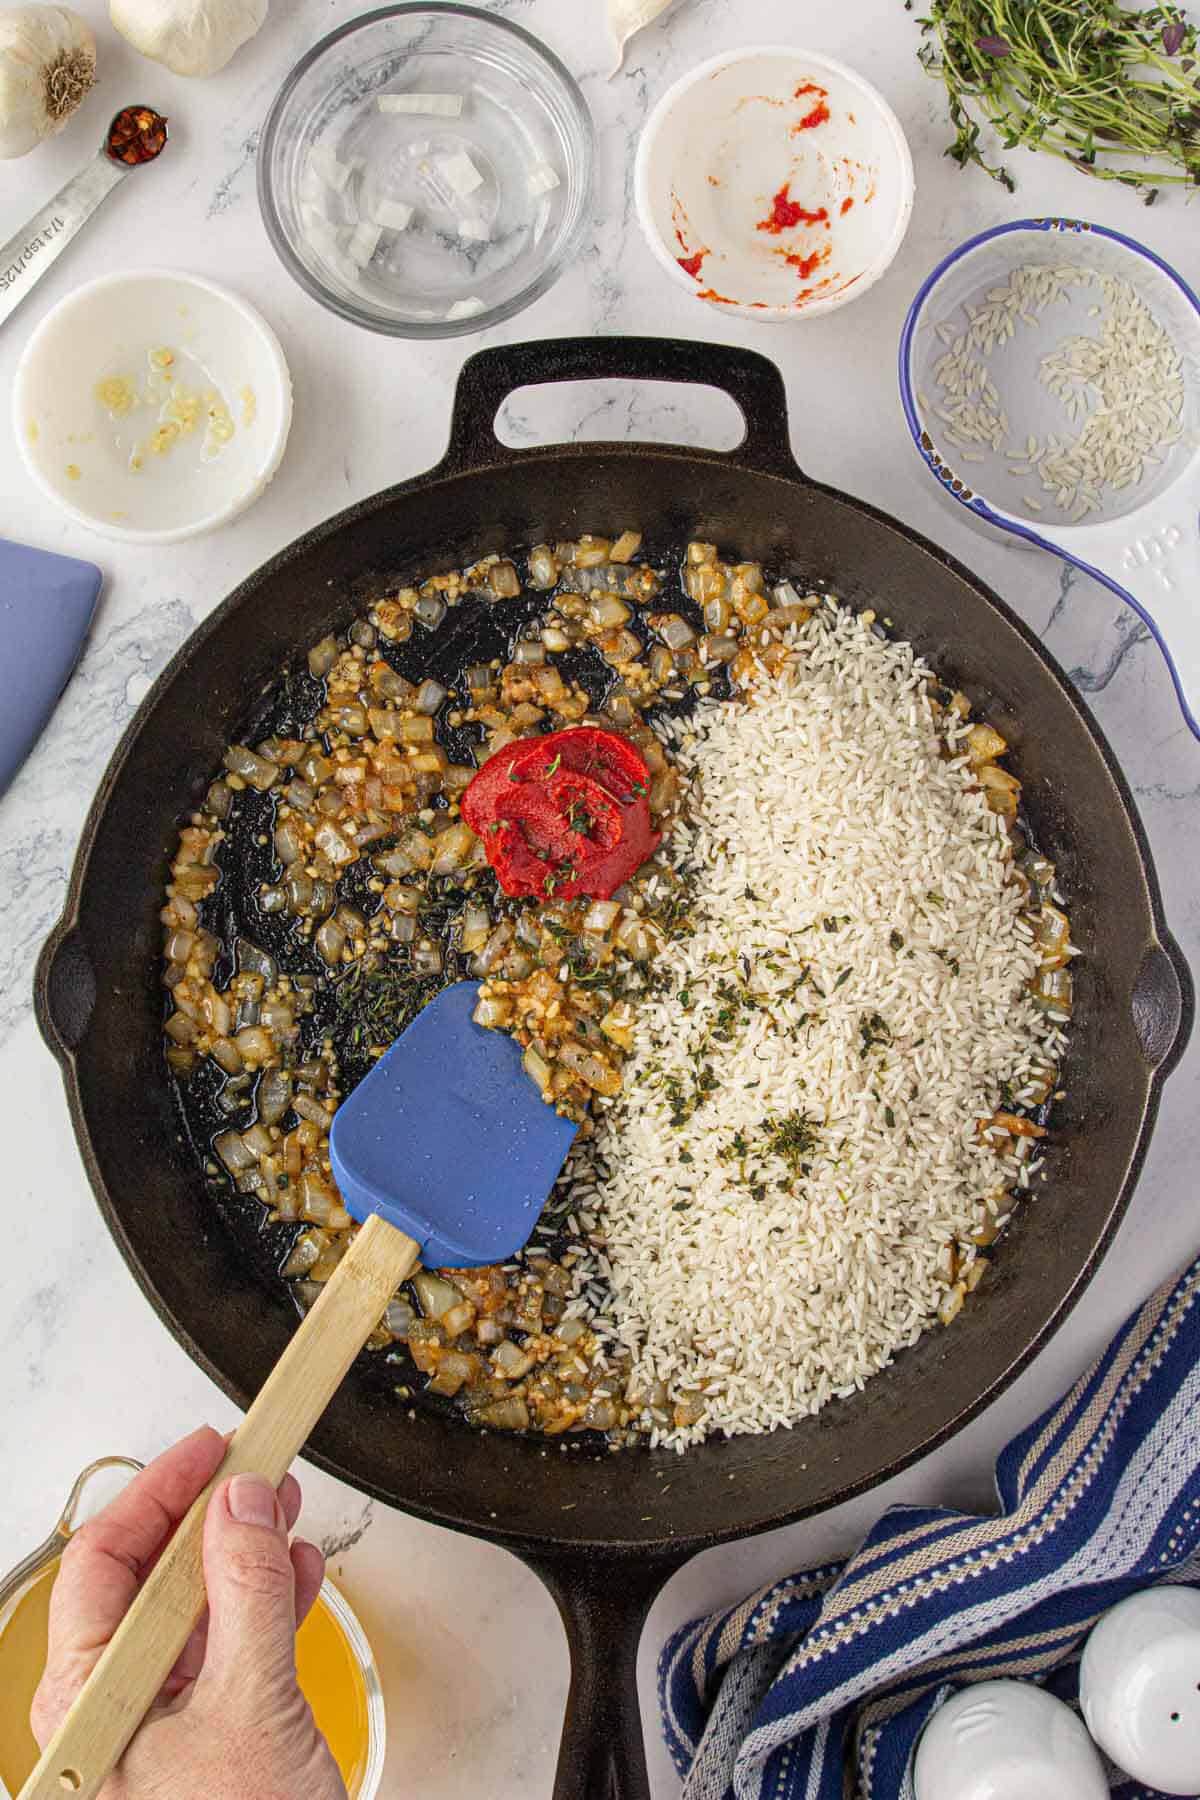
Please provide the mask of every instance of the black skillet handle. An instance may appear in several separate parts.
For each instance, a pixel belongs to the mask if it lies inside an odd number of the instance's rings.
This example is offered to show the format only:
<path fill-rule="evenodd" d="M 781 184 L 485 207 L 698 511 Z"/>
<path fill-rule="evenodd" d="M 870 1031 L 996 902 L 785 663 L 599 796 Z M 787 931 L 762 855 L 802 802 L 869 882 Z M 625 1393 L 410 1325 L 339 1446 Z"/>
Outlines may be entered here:
<path fill-rule="evenodd" d="M 564 1556 L 521 1556 L 554 1595 L 566 1629 L 571 1659 L 571 1678 L 552 1800 L 650 1800 L 637 1686 L 637 1656 L 642 1627 L 655 1595 L 686 1558 L 670 1557 L 631 1560 L 599 1551 L 580 1550 Z"/>
<path fill-rule="evenodd" d="M 1189 966 L 1178 944 L 1168 932 L 1162 930 L 1160 939 L 1151 943 L 1144 954 L 1135 979 L 1131 997 L 1134 1028 L 1146 1060 L 1162 1080 L 1176 1066 L 1190 1038 L 1195 1012 L 1194 984 Z"/>
<path fill-rule="evenodd" d="M 790 448 L 786 392 L 778 367 L 758 353 L 730 346 L 689 340 L 633 337 L 559 339 L 497 347 L 475 353 L 463 366 L 453 403 L 449 447 L 440 472 L 457 473 L 499 462 L 509 463 L 527 453 L 501 445 L 495 434 L 495 420 L 501 404 L 515 389 L 559 382 L 611 379 L 678 382 L 712 387 L 728 394 L 741 410 L 747 431 L 741 443 L 731 453 L 708 453 L 750 469 L 795 479 L 799 473 Z"/>
<path fill-rule="evenodd" d="M 58 921 L 39 954 L 34 979 L 34 1008 L 38 1026 L 47 1045 L 61 1062 L 65 1062 L 78 1047 L 88 1027 L 97 997 L 95 970 L 77 925 L 65 916 Z"/>

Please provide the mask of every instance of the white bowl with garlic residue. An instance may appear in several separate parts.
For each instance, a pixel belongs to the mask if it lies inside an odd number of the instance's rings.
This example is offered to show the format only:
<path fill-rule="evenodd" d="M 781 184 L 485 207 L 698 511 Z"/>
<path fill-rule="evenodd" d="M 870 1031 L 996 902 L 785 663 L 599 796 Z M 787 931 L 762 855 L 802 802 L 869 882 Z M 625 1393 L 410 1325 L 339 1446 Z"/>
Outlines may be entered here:
<path fill-rule="evenodd" d="M 76 521 L 105 537 L 157 545 L 197 535 L 229 522 L 256 500 L 276 473 L 286 445 L 292 414 L 291 380 L 279 341 L 262 317 L 236 294 L 201 277 L 150 268 L 98 278 L 59 302 L 33 334 L 18 365 L 13 392 L 13 424 L 24 461 L 33 480 Z"/>
<path fill-rule="evenodd" d="M 879 92 L 848 66 L 797 46 L 767 45 L 722 54 L 689 71 L 659 100 L 641 136 L 634 173 L 638 218 L 654 256 L 676 286 L 729 313 L 761 321 L 808 319 L 860 297 L 888 269 L 905 235 L 914 203 L 912 157 L 897 117 Z"/>

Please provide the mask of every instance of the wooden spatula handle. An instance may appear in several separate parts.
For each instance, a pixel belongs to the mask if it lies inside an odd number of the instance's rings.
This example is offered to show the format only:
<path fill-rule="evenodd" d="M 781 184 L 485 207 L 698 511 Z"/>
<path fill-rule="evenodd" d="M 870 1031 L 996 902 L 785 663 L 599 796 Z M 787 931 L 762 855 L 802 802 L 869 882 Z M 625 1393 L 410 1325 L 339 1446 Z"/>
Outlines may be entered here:
<path fill-rule="evenodd" d="M 218 1483 L 239 1472 L 259 1473 L 278 1486 L 365 1342 L 379 1322 L 393 1293 L 419 1262 L 420 1245 L 375 1215 L 361 1229 L 319 1298 L 298 1329 L 234 1435 L 220 1470 L 188 1512 L 26 1783 L 18 1800 L 93 1800 L 116 1765 L 174 1665 L 206 1606 L 201 1554 L 204 1520 L 210 1495 Z"/>

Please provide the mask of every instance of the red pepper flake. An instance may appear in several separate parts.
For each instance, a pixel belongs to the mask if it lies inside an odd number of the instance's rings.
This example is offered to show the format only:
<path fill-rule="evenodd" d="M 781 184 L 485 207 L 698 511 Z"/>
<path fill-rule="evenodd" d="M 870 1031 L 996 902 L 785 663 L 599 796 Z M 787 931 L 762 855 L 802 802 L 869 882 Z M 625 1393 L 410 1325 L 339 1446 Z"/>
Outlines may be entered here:
<path fill-rule="evenodd" d="M 111 159 L 129 166 L 137 166 L 155 160 L 165 146 L 168 138 L 168 122 L 166 117 L 145 106 L 131 106 L 120 111 L 111 122 L 106 140 L 106 152 Z"/>
<path fill-rule="evenodd" d="M 768 217 L 758 222 L 756 229 L 777 235 L 802 225 L 828 223 L 828 211 L 823 207 L 811 212 L 790 198 L 788 182 L 774 196 L 771 212 Z"/>
<path fill-rule="evenodd" d="M 854 204 L 853 197 L 848 196 L 842 201 L 840 209 L 841 214 L 844 215 L 851 209 Z"/>
<path fill-rule="evenodd" d="M 690 276 L 694 279 L 699 279 L 702 265 L 706 251 L 700 251 L 692 255 L 679 257 L 676 259 L 680 267 Z"/>
<path fill-rule="evenodd" d="M 487 858 L 506 894 L 570 899 L 578 894 L 607 899 L 652 855 L 662 838 L 651 825 L 648 797 L 651 775 L 637 747 L 619 735 L 600 728 L 580 727 L 517 741 L 491 756 L 466 789 L 460 803 L 463 820 L 480 836 Z"/>

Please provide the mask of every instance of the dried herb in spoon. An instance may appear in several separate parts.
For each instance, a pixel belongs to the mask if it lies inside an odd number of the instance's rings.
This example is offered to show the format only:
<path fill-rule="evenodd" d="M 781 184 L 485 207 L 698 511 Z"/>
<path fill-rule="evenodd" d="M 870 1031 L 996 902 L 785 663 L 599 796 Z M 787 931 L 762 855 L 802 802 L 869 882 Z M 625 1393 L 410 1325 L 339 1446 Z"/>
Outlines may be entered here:
<path fill-rule="evenodd" d="M 923 65 L 946 84 L 956 136 L 946 152 L 963 167 L 974 162 L 1013 192 L 1015 184 L 1004 165 L 988 161 L 980 127 L 991 125 L 1005 150 L 1021 145 L 1061 156 L 1083 172 L 1142 190 L 1151 205 L 1161 185 L 1200 184 L 1200 34 L 1180 7 L 1169 3 L 1129 9 L 1110 0 L 932 0 L 929 16 L 920 21 L 928 40 L 918 52 Z"/>

